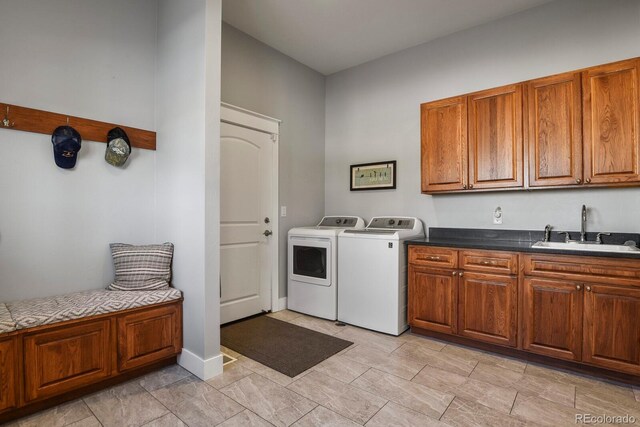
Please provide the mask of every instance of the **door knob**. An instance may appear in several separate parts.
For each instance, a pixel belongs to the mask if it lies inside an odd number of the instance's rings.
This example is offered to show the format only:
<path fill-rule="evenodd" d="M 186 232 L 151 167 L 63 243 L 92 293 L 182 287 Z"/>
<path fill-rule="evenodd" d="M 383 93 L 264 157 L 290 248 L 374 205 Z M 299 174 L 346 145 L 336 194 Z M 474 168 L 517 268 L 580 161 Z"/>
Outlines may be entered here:
<path fill-rule="evenodd" d="M 274 233 L 270 230 L 265 230 L 263 233 L 264 236 L 269 236 L 273 234 Z"/>

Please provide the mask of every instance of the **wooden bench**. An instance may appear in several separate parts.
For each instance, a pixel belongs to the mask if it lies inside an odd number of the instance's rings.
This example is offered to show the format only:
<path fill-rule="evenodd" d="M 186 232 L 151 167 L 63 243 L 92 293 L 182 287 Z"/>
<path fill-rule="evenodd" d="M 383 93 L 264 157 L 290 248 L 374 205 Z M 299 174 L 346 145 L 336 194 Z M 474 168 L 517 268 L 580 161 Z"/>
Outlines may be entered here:
<path fill-rule="evenodd" d="M 0 423 L 43 409 L 148 372 L 163 366 L 174 363 L 182 348 L 182 294 L 174 288 L 166 291 L 127 292 L 111 291 L 90 291 L 55 297 L 0 304 Z"/>

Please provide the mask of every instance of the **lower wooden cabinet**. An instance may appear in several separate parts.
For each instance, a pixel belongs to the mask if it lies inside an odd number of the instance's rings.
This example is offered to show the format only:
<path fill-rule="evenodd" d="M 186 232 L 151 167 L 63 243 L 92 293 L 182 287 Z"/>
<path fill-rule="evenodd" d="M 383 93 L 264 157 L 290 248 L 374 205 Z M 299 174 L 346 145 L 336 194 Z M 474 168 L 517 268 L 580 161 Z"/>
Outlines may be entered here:
<path fill-rule="evenodd" d="M 49 331 L 24 336 L 25 396 L 27 402 L 60 394 L 101 380 L 111 375 L 110 345 L 110 320 L 101 320 L 74 326 L 67 326 Z"/>
<path fill-rule="evenodd" d="M 582 352 L 583 306 L 583 291 L 584 285 L 578 282 L 533 278 L 526 277 L 523 283 L 523 293 L 522 316 L 523 330 L 522 346 L 525 350 L 540 354 L 568 360 L 580 361 Z"/>
<path fill-rule="evenodd" d="M 459 313 L 458 334 L 480 341 L 515 347 L 517 343 L 517 289 L 518 281 L 517 277 L 492 274 L 473 273 L 465 271 L 458 273 L 460 277 L 458 298 L 459 304 Z"/>
<path fill-rule="evenodd" d="M 180 340 L 181 320 L 180 311 L 177 306 L 170 306 L 124 316 L 118 318 L 118 367 L 121 372 L 167 358 L 180 352 L 181 344 Z"/>
<path fill-rule="evenodd" d="M 640 379 L 640 260 L 516 253 L 448 248 L 426 249 L 420 246 L 409 246 L 408 267 L 408 313 L 410 326 L 422 330 L 461 337 L 541 355 L 614 371 Z M 442 260 L 459 268 L 438 268 L 431 265 Z"/>
<path fill-rule="evenodd" d="M 433 331 L 452 334 L 457 331 L 457 306 L 458 280 L 457 273 L 453 270 L 442 270 L 418 266 L 409 264 L 408 322 L 411 326 Z"/>
<path fill-rule="evenodd" d="M 0 340 L 0 414 L 4 411 L 17 407 L 18 402 L 17 394 L 18 390 L 18 371 L 17 340 L 14 336 L 9 338 Z"/>
<path fill-rule="evenodd" d="M 584 342 L 583 361 L 592 364 L 619 371 L 640 375 L 640 288 L 610 286 L 594 284 L 585 286 L 584 311 Z"/>

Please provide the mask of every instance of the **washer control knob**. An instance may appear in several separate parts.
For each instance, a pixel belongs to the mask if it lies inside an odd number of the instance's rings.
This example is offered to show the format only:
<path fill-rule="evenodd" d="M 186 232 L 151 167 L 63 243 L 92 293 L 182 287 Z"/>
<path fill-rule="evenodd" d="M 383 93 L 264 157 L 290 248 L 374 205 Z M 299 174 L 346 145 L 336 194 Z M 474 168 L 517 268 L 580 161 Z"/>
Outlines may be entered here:
<path fill-rule="evenodd" d="M 390 219 L 388 222 L 389 225 L 393 225 L 395 224 L 395 220 L 394 219 Z"/>

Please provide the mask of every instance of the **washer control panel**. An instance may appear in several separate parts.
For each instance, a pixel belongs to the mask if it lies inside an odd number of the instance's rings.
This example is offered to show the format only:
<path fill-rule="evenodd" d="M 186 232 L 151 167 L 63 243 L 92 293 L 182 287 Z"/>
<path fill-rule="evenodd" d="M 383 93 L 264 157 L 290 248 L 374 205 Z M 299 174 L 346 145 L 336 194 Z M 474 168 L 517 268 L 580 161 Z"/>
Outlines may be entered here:
<path fill-rule="evenodd" d="M 396 230 L 409 229 L 413 229 L 414 225 L 415 219 L 411 218 L 395 217 L 374 217 L 366 228 L 371 229 L 391 229 Z"/>

